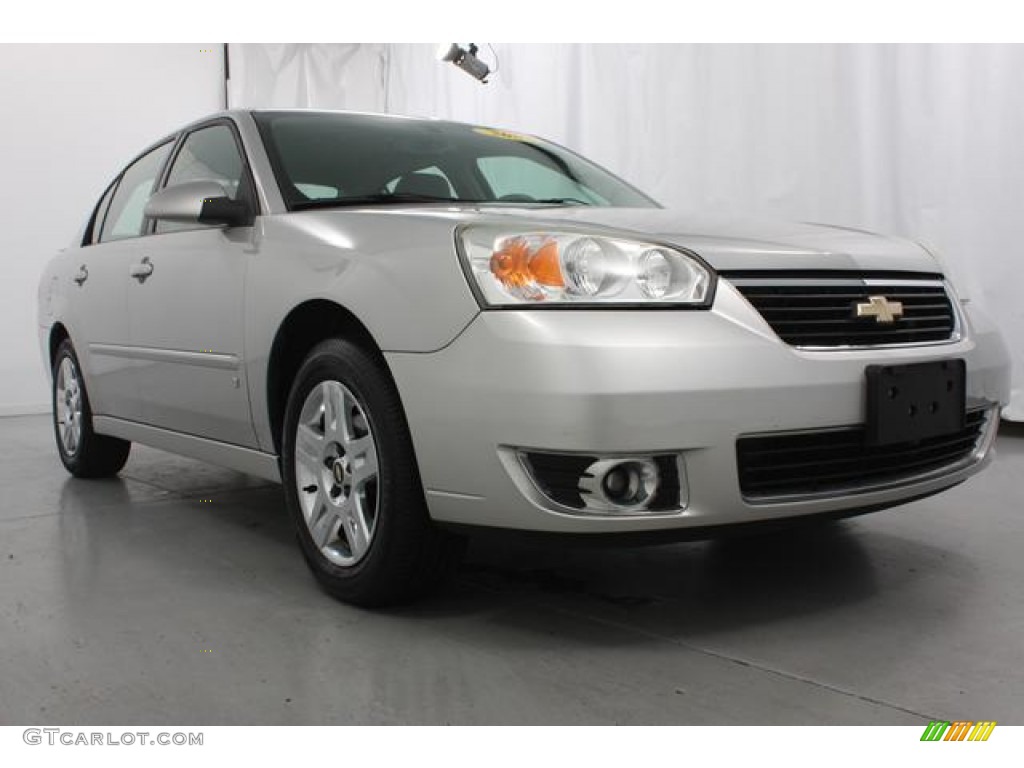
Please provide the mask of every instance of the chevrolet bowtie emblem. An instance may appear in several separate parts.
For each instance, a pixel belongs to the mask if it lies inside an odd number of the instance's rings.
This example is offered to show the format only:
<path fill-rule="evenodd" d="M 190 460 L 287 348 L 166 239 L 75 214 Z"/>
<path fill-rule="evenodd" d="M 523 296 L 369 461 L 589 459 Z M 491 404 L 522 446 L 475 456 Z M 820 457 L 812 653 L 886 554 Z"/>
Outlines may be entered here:
<path fill-rule="evenodd" d="M 868 303 L 860 303 L 856 305 L 856 314 L 858 318 L 865 317 L 874 317 L 877 323 L 884 324 L 891 324 L 903 315 L 903 306 L 901 302 L 889 301 L 885 296 L 868 296 Z"/>

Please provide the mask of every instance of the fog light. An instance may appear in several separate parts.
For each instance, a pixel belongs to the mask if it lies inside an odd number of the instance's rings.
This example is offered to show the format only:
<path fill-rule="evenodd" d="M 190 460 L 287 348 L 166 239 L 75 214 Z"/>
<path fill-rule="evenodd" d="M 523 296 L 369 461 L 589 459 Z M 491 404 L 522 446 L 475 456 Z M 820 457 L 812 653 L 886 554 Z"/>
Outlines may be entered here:
<path fill-rule="evenodd" d="M 517 467 L 525 470 L 527 479 L 540 495 L 542 507 L 552 502 L 560 512 L 577 511 L 581 514 L 606 515 L 639 515 L 673 513 L 687 508 L 689 494 L 682 455 L 670 453 L 643 455 L 602 456 L 591 454 L 512 450 L 500 453 L 513 478 L 517 478 Z"/>
<path fill-rule="evenodd" d="M 658 468 L 653 458 L 622 457 L 601 459 L 588 466 L 579 481 L 579 488 L 586 508 L 598 510 L 621 512 L 644 510 L 657 492 L 660 480 Z"/>
<path fill-rule="evenodd" d="M 632 494 L 637 484 L 637 477 L 636 473 L 630 472 L 622 467 L 616 467 L 606 474 L 602 487 L 606 497 L 616 501 L 626 498 Z"/>

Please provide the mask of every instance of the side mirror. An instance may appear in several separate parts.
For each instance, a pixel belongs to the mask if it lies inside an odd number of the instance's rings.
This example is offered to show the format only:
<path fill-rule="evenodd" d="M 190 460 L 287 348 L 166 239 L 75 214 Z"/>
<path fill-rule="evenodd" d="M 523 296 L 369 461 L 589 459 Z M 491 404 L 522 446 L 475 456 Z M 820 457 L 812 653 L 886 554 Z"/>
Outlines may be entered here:
<path fill-rule="evenodd" d="M 237 226 L 250 223 L 251 215 L 248 207 L 244 202 L 231 200 L 221 185 L 211 181 L 195 181 L 184 183 L 163 189 L 151 196 L 145 207 L 144 212 L 147 217 L 164 220 L 191 223 L 214 224 L 226 224 L 230 226 Z"/>

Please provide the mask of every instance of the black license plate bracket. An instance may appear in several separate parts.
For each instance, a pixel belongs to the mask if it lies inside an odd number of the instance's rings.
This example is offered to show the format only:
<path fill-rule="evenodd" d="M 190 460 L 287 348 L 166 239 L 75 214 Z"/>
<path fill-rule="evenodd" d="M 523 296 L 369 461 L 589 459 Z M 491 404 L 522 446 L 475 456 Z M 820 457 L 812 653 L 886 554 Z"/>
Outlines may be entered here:
<path fill-rule="evenodd" d="M 932 362 L 898 365 L 871 365 L 866 368 L 867 388 L 867 441 L 869 445 L 883 445 L 918 441 L 959 431 L 966 427 L 966 367 L 962 358 Z"/>

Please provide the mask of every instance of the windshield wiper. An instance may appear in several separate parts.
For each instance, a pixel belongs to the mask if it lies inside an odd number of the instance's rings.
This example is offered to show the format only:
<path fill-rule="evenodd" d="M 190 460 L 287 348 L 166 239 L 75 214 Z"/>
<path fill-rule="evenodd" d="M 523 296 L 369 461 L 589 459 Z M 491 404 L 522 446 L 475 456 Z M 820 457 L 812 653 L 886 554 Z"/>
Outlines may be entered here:
<path fill-rule="evenodd" d="M 357 206 L 408 203 L 478 203 L 483 201 L 468 199 L 445 197 L 407 193 L 394 193 L 387 192 L 347 197 L 317 199 L 294 202 L 291 206 L 293 210 L 301 210 L 317 208 Z"/>
<path fill-rule="evenodd" d="M 576 198 L 568 197 L 564 197 L 562 198 L 550 198 L 537 200 L 534 202 L 545 204 L 561 204 L 589 206 L 593 204 Z"/>

